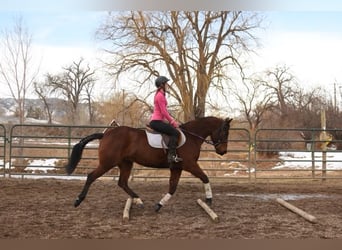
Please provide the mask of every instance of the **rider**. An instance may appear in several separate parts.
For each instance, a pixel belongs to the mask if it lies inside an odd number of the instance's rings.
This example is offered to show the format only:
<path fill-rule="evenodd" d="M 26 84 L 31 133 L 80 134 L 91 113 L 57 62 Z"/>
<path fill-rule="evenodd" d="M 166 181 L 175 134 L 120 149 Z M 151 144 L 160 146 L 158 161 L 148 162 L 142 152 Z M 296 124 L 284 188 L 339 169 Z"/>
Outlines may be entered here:
<path fill-rule="evenodd" d="M 182 161 L 182 158 L 178 157 L 176 151 L 178 140 L 180 133 L 177 129 L 179 126 L 177 122 L 172 118 L 167 109 L 167 101 L 165 95 L 169 86 L 168 83 L 169 79 L 164 76 L 159 76 L 155 81 L 155 85 L 157 89 L 154 99 L 154 108 L 153 113 L 151 117 L 150 123 L 150 127 L 158 132 L 169 135 L 170 139 L 168 145 L 168 153 L 167 160 L 168 158 L 169 167 L 171 168 L 173 167 L 173 163 Z M 166 119 L 169 123 L 165 122 Z"/>

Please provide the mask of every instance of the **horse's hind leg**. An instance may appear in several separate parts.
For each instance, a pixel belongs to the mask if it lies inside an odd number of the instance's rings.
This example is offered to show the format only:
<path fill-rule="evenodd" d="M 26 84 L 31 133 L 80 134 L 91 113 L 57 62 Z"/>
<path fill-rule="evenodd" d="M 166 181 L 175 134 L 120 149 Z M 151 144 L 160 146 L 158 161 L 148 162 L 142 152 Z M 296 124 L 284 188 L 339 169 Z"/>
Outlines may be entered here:
<path fill-rule="evenodd" d="M 133 202 L 138 205 L 138 206 L 143 207 L 143 203 L 141 199 L 139 197 L 128 185 L 128 180 L 133 166 L 133 162 L 129 161 L 123 161 L 119 164 L 120 174 L 118 184 L 118 186 L 122 188 L 132 199 L 133 197 Z"/>
<path fill-rule="evenodd" d="M 90 186 L 95 180 L 101 176 L 108 170 L 100 166 L 97 167 L 99 168 L 97 168 L 87 175 L 87 179 L 82 191 L 81 192 L 75 201 L 74 204 L 75 207 L 78 207 L 85 198 L 88 192 Z"/>

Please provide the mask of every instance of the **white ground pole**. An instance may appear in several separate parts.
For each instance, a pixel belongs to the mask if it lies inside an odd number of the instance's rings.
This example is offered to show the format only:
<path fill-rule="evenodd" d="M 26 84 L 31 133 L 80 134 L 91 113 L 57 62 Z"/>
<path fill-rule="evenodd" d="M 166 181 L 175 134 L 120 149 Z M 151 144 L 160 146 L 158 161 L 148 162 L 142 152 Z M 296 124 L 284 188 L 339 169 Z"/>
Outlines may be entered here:
<path fill-rule="evenodd" d="M 201 207 L 210 217 L 214 222 L 218 222 L 219 220 L 219 218 L 217 214 L 204 202 L 200 199 L 198 199 L 197 202 L 197 204 L 201 206 Z"/>
<path fill-rule="evenodd" d="M 316 223 L 317 221 L 316 217 L 313 216 L 298 208 L 287 202 L 280 198 L 277 198 L 276 201 L 293 212 L 301 216 L 307 220 L 312 223 Z"/>
<path fill-rule="evenodd" d="M 123 212 L 123 219 L 124 221 L 128 221 L 130 216 L 130 211 L 132 204 L 133 200 L 131 197 L 127 199 Z"/>

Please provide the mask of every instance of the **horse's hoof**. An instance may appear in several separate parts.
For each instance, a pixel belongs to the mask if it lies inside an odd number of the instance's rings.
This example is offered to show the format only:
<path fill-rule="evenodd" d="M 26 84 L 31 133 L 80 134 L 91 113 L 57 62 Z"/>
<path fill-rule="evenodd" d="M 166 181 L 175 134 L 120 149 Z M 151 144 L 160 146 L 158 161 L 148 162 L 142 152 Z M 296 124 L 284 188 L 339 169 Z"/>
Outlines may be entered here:
<path fill-rule="evenodd" d="M 78 198 L 77 198 L 74 203 L 74 207 L 77 207 L 81 204 L 82 200 Z"/>
<path fill-rule="evenodd" d="M 133 198 L 133 202 L 139 209 L 143 209 L 144 208 L 144 204 L 142 200 L 139 198 Z"/>
<path fill-rule="evenodd" d="M 206 198 L 206 200 L 205 201 L 208 206 L 211 206 L 212 204 L 212 198 Z"/>
<path fill-rule="evenodd" d="M 144 205 L 145 204 L 141 203 L 136 205 L 138 207 L 136 208 L 143 209 L 144 209 Z"/>
<path fill-rule="evenodd" d="M 155 205 L 155 212 L 159 212 L 160 208 L 161 210 L 162 205 L 158 203 Z"/>

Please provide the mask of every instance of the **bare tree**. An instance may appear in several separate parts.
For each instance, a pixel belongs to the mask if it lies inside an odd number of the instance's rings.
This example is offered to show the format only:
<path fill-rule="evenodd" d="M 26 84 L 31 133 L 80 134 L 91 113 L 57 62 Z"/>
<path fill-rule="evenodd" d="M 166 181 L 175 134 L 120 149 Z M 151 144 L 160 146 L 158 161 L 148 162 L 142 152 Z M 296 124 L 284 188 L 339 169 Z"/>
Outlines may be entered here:
<path fill-rule="evenodd" d="M 14 28 L 5 30 L 2 33 L 3 39 L 0 39 L 1 47 L 2 50 L 0 54 L 0 81 L 6 84 L 9 90 L 17 105 L 17 111 L 20 124 L 24 123 L 25 115 L 25 101 L 28 90 L 34 81 L 39 71 L 39 66 L 35 67 L 32 60 L 32 37 L 23 25 L 23 19 L 20 17 L 15 19 Z"/>
<path fill-rule="evenodd" d="M 261 20 L 257 13 L 234 11 L 213 12 L 209 11 L 193 11 L 145 12 L 139 11 L 137 12 L 111 13 L 103 26 L 99 28 L 98 33 L 101 38 L 112 42 L 112 47 L 106 51 L 112 55 L 112 59 L 107 65 L 114 76 L 129 75 L 139 81 L 139 86 L 146 86 L 146 82 L 152 82 L 157 75 L 166 74 L 171 78 L 174 84 L 170 92 L 180 106 L 183 113 L 184 120 L 188 120 L 205 115 L 206 98 L 210 87 L 224 89 L 234 70 L 243 71 L 240 58 L 243 53 L 251 51 L 256 41 L 253 31 L 260 27 Z"/>
<path fill-rule="evenodd" d="M 288 115 L 290 107 L 295 107 L 296 105 L 295 103 L 298 98 L 297 94 L 299 93 L 299 87 L 295 77 L 290 71 L 290 68 L 285 65 L 277 65 L 274 69 L 270 69 L 265 72 L 265 76 L 263 80 L 263 85 L 267 87 L 271 91 L 269 95 L 272 96 L 273 100 L 278 104 L 279 111 L 280 111 L 283 118 Z"/>
<path fill-rule="evenodd" d="M 134 127 L 144 127 L 149 120 L 150 116 L 150 112 L 152 111 L 152 107 L 148 104 L 136 96 L 132 94 L 128 94 L 123 91 L 115 93 L 108 99 L 102 101 L 98 103 L 98 109 L 101 110 L 102 119 L 101 123 L 107 124 L 114 119 L 121 125 L 126 125 Z"/>
<path fill-rule="evenodd" d="M 95 85 L 95 81 L 94 81 L 86 85 L 85 86 L 85 98 L 88 108 L 89 123 L 92 124 L 96 123 L 95 122 L 95 107 L 93 99 L 93 90 Z"/>
<path fill-rule="evenodd" d="M 251 78 L 245 79 L 242 83 L 237 86 L 232 87 L 232 93 L 240 105 L 241 109 L 241 113 L 248 124 L 250 132 L 253 135 L 255 131 L 258 127 L 261 122 L 262 122 L 264 114 L 269 111 L 274 107 L 274 103 L 272 100 L 272 96 L 267 95 L 267 90 L 260 80 L 256 78 Z"/>
<path fill-rule="evenodd" d="M 95 71 L 91 70 L 88 64 L 85 68 L 82 66 L 83 60 L 82 58 L 77 62 L 73 62 L 70 66 L 63 68 L 64 72 L 60 74 L 55 75 L 47 74 L 47 87 L 51 88 L 51 92 L 54 93 L 61 94 L 67 101 L 70 105 L 71 109 L 71 120 L 73 124 L 80 123 L 80 112 L 79 108 L 81 101 L 87 100 L 89 106 L 91 101 L 90 95 L 93 89 L 93 84 L 96 82 L 94 77 Z"/>
<path fill-rule="evenodd" d="M 40 99 L 42 100 L 44 104 L 44 108 L 47 116 L 48 118 L 48 124 L 52 124 L 52 111 L 50 107 L 50 105 L 48 101 L 49 94 L 50 90 L 43 84 L 39 84 L 38 82 L 34 82 L 34 89 L 39 98 Z"/>

